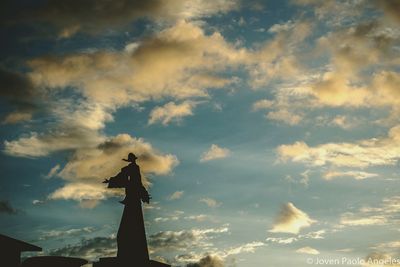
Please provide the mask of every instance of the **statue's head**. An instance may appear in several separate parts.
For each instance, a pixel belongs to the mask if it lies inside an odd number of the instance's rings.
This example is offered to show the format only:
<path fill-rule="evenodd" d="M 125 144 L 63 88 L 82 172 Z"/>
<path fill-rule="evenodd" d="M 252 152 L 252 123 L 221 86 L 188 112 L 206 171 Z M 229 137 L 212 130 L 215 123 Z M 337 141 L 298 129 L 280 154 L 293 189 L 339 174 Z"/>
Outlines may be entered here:
<path fill-rule="evenodd" d="M 131 153 L 128 154 L 128 159 L 123 159 L 124 161 L 131 162 L 135 162 L 136 160 L 137 159 L 138 159 L 135 154 Z"/>

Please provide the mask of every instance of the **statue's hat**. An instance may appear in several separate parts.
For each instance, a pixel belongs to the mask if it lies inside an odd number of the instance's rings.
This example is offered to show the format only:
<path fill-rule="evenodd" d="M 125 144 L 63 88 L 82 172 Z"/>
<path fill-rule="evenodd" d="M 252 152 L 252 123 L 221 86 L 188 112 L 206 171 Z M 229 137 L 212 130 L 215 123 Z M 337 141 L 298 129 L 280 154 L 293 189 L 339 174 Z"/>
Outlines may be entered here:
<path fill-rule="evenodd" d="M 133 162 L 137 159 L 138 159 L 135 154 L 131 153 L 128 154 L 128 159 L 122 159 L 125 161 L 129 162 Z"/>

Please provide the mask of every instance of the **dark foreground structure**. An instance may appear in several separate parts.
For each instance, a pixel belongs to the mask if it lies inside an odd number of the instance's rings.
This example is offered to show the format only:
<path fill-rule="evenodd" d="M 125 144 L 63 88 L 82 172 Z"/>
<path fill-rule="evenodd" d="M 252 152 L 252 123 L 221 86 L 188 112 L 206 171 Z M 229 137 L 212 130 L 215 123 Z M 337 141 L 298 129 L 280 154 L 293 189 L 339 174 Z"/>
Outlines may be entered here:
<path fill-rule="evenodd" d="M 1 266 L 10 267 L 19 267 L 21 263 L 20 262 L 21 252 L 36 251 L 42 251 L 42 248 L 36 246 L 16 239 L 0 234 L 0 250 Z"/>
<path fill-rule="evenodd" d="M 4 235 L 0 234 L 0 266 L 9 267 L 72 267 L 79 267 L 89 262 L 83 259 L 66 257 L 50 256 L 31 257 L 27 259 L 21 264 L 21 252 L 26 252 L 30 251 L 33 252 L 42 251 L 42 248 Z"/>
<path fill-rule="evenodd" d="M 61 267 L 79 267 L 83 265 L 88 263 L 88 261 L 83 259 L 77 258 L 68 257 L 54 256 L 41 256 L 37 257 L 33 257 L 29 258 L 22 263 L 21 267 L 56 267 L 54 266 Z"/>

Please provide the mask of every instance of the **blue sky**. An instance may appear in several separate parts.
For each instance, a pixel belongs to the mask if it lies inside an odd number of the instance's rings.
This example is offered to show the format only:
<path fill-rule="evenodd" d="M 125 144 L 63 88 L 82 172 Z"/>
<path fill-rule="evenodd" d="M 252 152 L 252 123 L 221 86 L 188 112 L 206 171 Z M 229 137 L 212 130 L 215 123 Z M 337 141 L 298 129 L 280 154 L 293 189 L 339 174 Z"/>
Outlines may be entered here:
<path fill-rule="evenodd" d="M 147 235 L 151 257 L 178 266 L 269 266 L 308 266 L 334 259 L 336 266 L 381 266 L 373 260 L 386 260 L 386 266 L 398 266 L 400 241 L 398 228 L 400 205 L 398 163 L 400 156 L 399 91 L 400 7 L 397 1 L 336 0 L 248 1 L 231 0 L 203 1 L 172 0 L 119 1 L 6 1 L 2 3 L 0 84 L 1 88 L 1 136 L 0 225 L 2 233 L 43 246 L 45 254 L 81 257 L 91 260 L 115 254 L 115 236 L 123 207 L 118 202 L 123 192 L 107 190 L 100 181 L 117 173 L 124 163 L 121 159 L 133 151 L 138 157 L 144 179 L 153 198 L 152 203 L 144 206 Z"/>

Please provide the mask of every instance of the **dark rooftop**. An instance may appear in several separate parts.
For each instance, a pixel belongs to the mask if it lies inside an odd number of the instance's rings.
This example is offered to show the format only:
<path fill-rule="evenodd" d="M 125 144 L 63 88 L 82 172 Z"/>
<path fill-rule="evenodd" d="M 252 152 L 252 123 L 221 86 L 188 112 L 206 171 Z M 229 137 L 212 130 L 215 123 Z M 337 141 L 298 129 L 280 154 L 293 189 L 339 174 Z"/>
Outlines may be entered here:
<path fill-rule="evenodd" d="M 6 247 L 8 248 L 12 248 L 21 251 L 42 251 L 42 248 L 13 238 L 0 234 L 0 246 L 4 248 Z"/>

